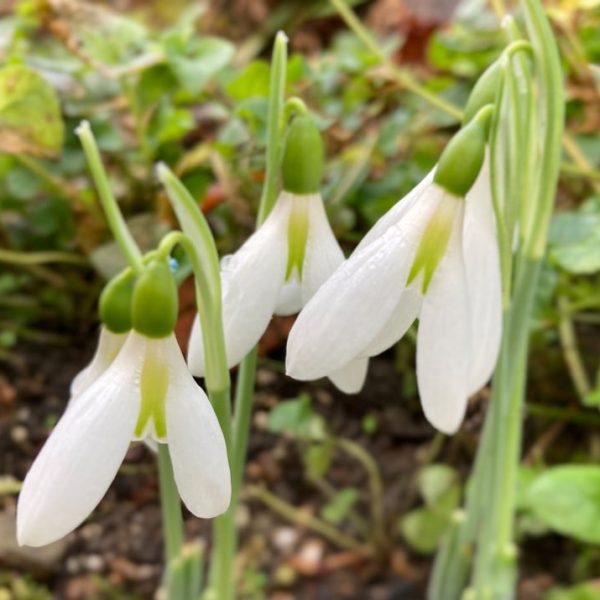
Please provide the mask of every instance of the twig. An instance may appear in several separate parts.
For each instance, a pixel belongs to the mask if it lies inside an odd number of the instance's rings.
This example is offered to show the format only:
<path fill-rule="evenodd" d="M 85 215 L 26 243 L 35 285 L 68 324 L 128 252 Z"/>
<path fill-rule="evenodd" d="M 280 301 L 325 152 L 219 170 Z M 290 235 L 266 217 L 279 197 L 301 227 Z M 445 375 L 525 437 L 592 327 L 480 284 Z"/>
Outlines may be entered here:
<path fill-rule="evenodd" d="M 558 299 L 559 319 L 559 336 L 564 359 L 574 386 L 580 399 L 584 399 L 591 392 L 592 387 L 587 374 L 579 351 L 576 334 L 572 320 L 571 312 L 567 299 L 561 295 Z"/>
<path fill-rule="evenodd" d="M 386 531 L 383 510 L 383 484 L 380 472 L 377 464 L 371 455 L 355 442 L 346 438 L 335 438 L 333 441 L 337 447 L 345 452 L 359 462 L 367 472 L 369 480 L 371 507 L 371 511 L 375 529 L 375 538 L 379 543 L 384 544 L 388 538 Z"/>
<path fill-rule="evenodd" d="M 319 534 L 340 548 L 356 552 L 368 556 L 373 555 L 373 549 L 340 532 L 334 527 L 307 512 L 297 508 L 268 491 L 264 486 L 252 485 L 246 488 L 247 493 L 259 500 L 268 507 L 286 519 L 300 526 L 304 526 Z"/>

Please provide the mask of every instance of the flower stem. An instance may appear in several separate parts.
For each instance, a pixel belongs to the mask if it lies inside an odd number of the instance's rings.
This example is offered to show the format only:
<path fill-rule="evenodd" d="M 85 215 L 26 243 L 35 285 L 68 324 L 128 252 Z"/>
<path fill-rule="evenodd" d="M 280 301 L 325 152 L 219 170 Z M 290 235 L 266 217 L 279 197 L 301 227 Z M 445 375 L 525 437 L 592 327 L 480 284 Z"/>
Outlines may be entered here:
<path fill-rule="evenodd" d="M 231 413 L 230 388 L 220 391 L 209 391 L 209 396 L 222 428 L 227 444 L 230 465 L 232 476 L 232 498 L 228 510 L 213 521 L 213 547 L 210 577 L 210 587 L 218 600 L 232 600 L 235 596 L 235 585 L 236 581 L 234 567 L 236 548 L 235 516 L 237 511 L 237 500 L 233 494 L 234 484 L 233 475 L 235 471 L 233 467 L 233 446 L 231 438 Z"/>
<path fill-rule="evenodd" d="M 515 258 L 513 290 L 503 320 L 503 336 L 498 363 L 494 377 L 491 402 L 480 443 L 473 473 L 468 487 L 465 518 L 447 538 L 437 558 L 428 594 L 429 600 L 456 600 L 462 598 L 511 600 L 515 592 L 517 555 L 514 540 L 514 518 L 521 443 L 530 323 L 546 243 L 548 227 L 553 207 L 558 174 L 564 113 L 564 97 L 559 59 L 554 39 L 539 0 L 522 0 L 528 34 L 533 48 L 536 91 L 536 110 L 529 110 L 534 86 L 523 63 L 516 65 L 522 75 L 526 93 L 523 97 L 525 135 L 512 139 L 505 165 L 513 171 L 510 175 L 522 183 L 517 189 L 505 187 L 504 193 L 516 194 L 514 200 L 518 206 L 530 205 L 520 216 L 520 245 Z M 518 94 L 512 93 L 506 115 L 508 120 L 518 118 Z M 471 556 L 475 550 L 471 589 L 461 596 L 471 565 Z"/>
<path fill-rule="evenodd" d="M 241 364 L 238 373 L 238 378 L 236 386 L 235 407 L 233 426 L 232 478 L 233 484 L 233 501 L 237 503 L 244 472 L 251 419 L 254 390 L 256 376 L 257 348 L 254 348 L 245 358 Z"/>
<path fill-rule="evenodd" d="M 347 25 L 388 70 L 395 80 L 404 88 L 425 100 L 432 105 L 458 120 L 462 120 L 462 111 L 452 104 L 428 90 L 412 77 L 412 75 L 406 71 L 400 70 L 380 48 L 370 33 L 364 26 L 353 11 L 345 2 L 345 0 L 330 0 L 331 4 L 333 5 Z"/>
<path fill-rule="evenodd" d="M 283 140 L 282 141 L 283 112 L 287 65 L 287 36 L 281 31 L 276 36 L 272 57 L 268 108 L 267 125 L 266 168 L 264 187 L 263 186 L 257 222 L 259 226 L 264 222 L 274 206 L 277 195 L 277 187 Z"/>
<path fill-rule="evenodd" d="M 159 165 L 158 176 L 166 189 L 184 232 L 172 232 L 162 241 L 158 252 L 169 253 L 175 244 L 181 244 L 189 258 L 195 277 L 197 307 L 201 325 L 205 353 L 205 380 L 209 397 L 223 433 L 227 447 L 230 466 L 233 473 L 232 458 L 230 380 L 225 347 L 222 314 L 221 289 L 217 250 L 208 225 L 189 192 L 172 172 L 164 165 Z M 214 520 L 214 534 L 210 581 L 211 589 L 219 600 L 230 600 L 234 597 L 235 583 L 234 573 L 235 541 L 235 526 L 234 521 L 237 505 L 232 499 L 228 511 Z"/>
<path fill-rule="evenodd" d="M 220 600 L 230 600 L 235 597 L 234 561 L 237 544 L 235 525 L 235 517 L 239 500 L 239 491 L 242 481 L 250 424 L 256 364 L 256 349 L 253 349 L 241 362 L 236 399 L 232 441 L 230 447 L 230 465 L 232 473 L 232 500 L 228 511 L 214 521 L 214 546 L 212 555 L 210 581 L 212 589 Z M 276 37 L 273 51 L 268 108 L 266 171 L 257 221 L 259 227 L 267 217 L 276 202 L 278 177 L 281 158 L 282 140 L 283 113 L 287 60 L 287 37 L 283 32 L 279 32 Z"/>
<path fill-rule="evenodd" d="M 94 180 L 102 206 L 112 233 L 128 263 L 136 273 L 141 273 L 143 269 L 142 255 L 125 222 L 111 189 L 92 130 L 88 121 L 82 121 L 76 131 L 84 150 L 90 171 Z"/>
<path fill-rule="evenodd" d="M 185 586 L 180 571 L 172 568 L 176 560 L 180 557 L 183 541 L 183 521 L 180 501 L 174 478 L 171 461 L 167 444 L 158 444 L 158 461 L 163 532 L 165 546 L 166 582 L 169 599 L 182 598 L 182 590 Z"/>

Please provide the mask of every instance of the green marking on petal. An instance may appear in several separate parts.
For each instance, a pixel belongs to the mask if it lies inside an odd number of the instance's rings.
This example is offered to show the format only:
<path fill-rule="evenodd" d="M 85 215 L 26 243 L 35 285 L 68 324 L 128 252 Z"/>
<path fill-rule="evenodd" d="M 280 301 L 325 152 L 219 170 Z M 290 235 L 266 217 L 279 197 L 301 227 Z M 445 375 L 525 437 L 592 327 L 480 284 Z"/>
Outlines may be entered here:
<path fill-rule="evenodd" d="M 294 196 L 292 202 L 292 207 L 288 224 L 288 258 L 286 270 L 285 281 L 288 281 L 292 276 L 295 268 L 300 281 L 302 278 L 302 274 L 307 241 L 308 237 L 309 220 L 308 211 L 308 199 L 301 196 Z"/>
<path fill-rule="evenodd" d="M 149 350 L 146 355 L 142 369 L 140 386 L 141 396 L 141 405 L 137 423 L 135 429 L 135 437 L 142 437 L 150 421 L 152 421 L 155 434 L 157 438 L 164 439 L 166 435 L 165 401 L 169 380 L 169 371 L 159 352 L 153 352 Z"/>
<path fill-rule="evenodd" d="M 439 205 L 427 224 L 424 231 L 407 280 L 407 286 L 423 271 L 422 294 L 426 293 L 436 269 L 447 248 L 452 229 L 455 213 L 460 199 L 450 196 L 446 196 Z"/>

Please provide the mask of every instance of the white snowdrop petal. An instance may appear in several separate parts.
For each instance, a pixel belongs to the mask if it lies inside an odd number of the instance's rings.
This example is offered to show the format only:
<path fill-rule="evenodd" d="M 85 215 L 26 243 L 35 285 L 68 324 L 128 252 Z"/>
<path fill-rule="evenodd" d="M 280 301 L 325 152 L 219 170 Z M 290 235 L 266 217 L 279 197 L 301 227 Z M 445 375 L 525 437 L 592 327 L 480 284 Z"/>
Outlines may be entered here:
<path fill-rule="evenodd" d="M 202 518 L 212 518 L 226 511 L 230 503 L 231 491 L 231 479 L 225 441 L 215 413 L 204 391 L 198 386 L 189 372 L 174 337 L 169 340 L 170 347 L 168 358 L 170 373 L 170 383 L 166 401 L 167 441 L 173 467 L 176 484 L 180 495 L 187 508 L 195 515 Z"/>
<path fill-rule="evenodd" d="M 223 320 L 228 363 L 230 367 L 239 363 L 258 341 L 265 330 L 273 314 L 283 282 L 287 261 L 287 227 L 291 203 L 289 195 L 282 194 L 265 223 L 244 244 L 236 253 L 223 259 L 221 270 L 223 301 Z M 204 375 L 204 347 L 199 319 L 196 319 L 191 334 L 188 353 L 188 365 L 193 375 L 200 376 Z"/>
<path fill-rule="evenodd" d="M 490 187 L 488 162 L 486 160 L 478 178 L 465 200 L 465 215 L 463 231 L 463 245 L 465 268 L 471 313 L 471 325 L 473 356 L 469 377 L 469 394 L 475 393 L 491 378 L 498 356 L 502 332 L 502 300 L 500 262 L 495 218 Z"/>
<path fill-rule="evenodd" d="M 114 334 L 103 326 L 100 329 L 98 345 L 94 355 L 90 363 L 76 375 L 71 384 L 70 393 L 72 398 L 78 396 L 100 376 L 110 365 L 116 357 L 124 344 L 127 334 Z"/>
<path fill-rule="evenodd" d="M 290 279 L 284 283 L 280 290 L 276 308 L 274 312 L 277 315 L 283 316 L 292 315 L 298 313 L 303 306 L 302 295 L 302 287 L 296 276 L 295 272 Z"/>
<path fill-rule="evenodd" d="M 361 356 L 372 340 L 390 319 L 404 291 L 405 284 L 422 231 L 433 209 L 442 196 L 439 188 L 432 186 L 431 193 L 424 194 L 420 203 L 399 222 L 388 228 L 385 233 L 361 250 L 355 252 L 331 276 L 308 303 L 300 314 L 288 338 L 286 368 L 289 375 L 300 380 L 316 379 L 338 370 L 357 357 Z"/>
<path fill-rule="evenodd" d="M 298 281 L 295 273 L 283 286 L 275 313 L 279 315 L 288 315 L 297 313 L 344 260 L 344 256 L 331 228 L 324 207 L 320 193 L 301 196 L 291 196 L 294 202 L 306 202 L 308 206 L 308 232 L 303 263 L 302 282 Z"/>
<path fill-rule="evenodd" d="M 375 223 L 363 238 L 355 250 L 362 249 L 383 234 L 388 228 L 404 218 L 408 211 L 417 203 L 423 194 L 432 188 L 433 179 L 435 172 L 435 167 L 407 194 L 400 200 Z"/>
<path fill-rule="evenodd" d="M 307 303 L 323 284 L 344 261 L 344 255 L 331 228 L 320 193 L 309 196 L 309 232 L 307 240 L 304 261 L 302 283 L 302 296 L 303 304 Z"/>
<path fill-rule="evenodd" d="M 360 358 L 352 361 L 340 369 L 328 374 L 328 377 L 339 390 L 347 394 L 355 394 L 360 392 L 366 379 L 369 362 L 369 358 Z"/>
<path fill-rule="evenodd" d="M 131 333 L 119 355 L 105 373 L 101 376 L 75 400 L 56 426 L 27 474 L 19 497 L 17 511 L 17 536 L 20 545 L 39 546 L 53 542 L 72 531 L 92 512 L 104 495 L 115 476 L 129 446 L 139 411 L 140 399 L 137 385 L 143 356 L 138 335 Z"/>
<path fill-rule="evenodd" d="M 457 430 L 464 416 L 468 397 L 468 378 L 471 356 L 470 309 L 462 254 L 461 221 L 459 213 L 456 220 L 446 254 L 438 266 L 425 296 L 420 316 L 417 344 L 417 377 L 419 393 L 425 416 L 432 425 L 444 433 L 451 434 Z"/>
<path fill-rule="evenodd" d="M 417 317 L 422 305 L 423 297 L 420 291 L 419 283 L 422 279 L 419 276 L 415 282 L 405 289 L 390 319 L 386 322 L 377 335 L 370 343 L 363 352 L 365 356 L 375 356 L 383 352 L 395 344 L 401 339 Z"/>

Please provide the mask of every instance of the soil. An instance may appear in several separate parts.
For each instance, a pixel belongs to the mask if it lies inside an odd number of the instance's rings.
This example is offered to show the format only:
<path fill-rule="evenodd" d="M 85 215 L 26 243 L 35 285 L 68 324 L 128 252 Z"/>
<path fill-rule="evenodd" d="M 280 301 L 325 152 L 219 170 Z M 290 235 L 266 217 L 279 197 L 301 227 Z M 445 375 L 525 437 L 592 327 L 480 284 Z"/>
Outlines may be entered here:
<path fill-rule="evenodd" d="M 412 552 L 396 529 L 399 516 L 420 503 L 413 476 L 426 460 L 453 464 L 466 478 L 477 442 L 488 391 L 475 398 L 460 434 L 444 440 L 435 455 L 434 430 L 425 422 L 416 397 L 402 398 L 403 381 L 394 367 L 397 356 L 392 352 L 372 361 L 367 382 L 359 396 L 342 396 L 325 380 L 308 384 L 292 381 L 274 370 L 281 351 L 275 342 L 289 326 L 289 320 L 275 320 L 266 338 L 271 355 L 260 363 L 246 473 L 246 484 L 260 485 L 309 514 L 316 514 L 326 501 L 323 491 L 306 479 L 298 443 L 284 435 L 273 435 L 267 431 L 268 411 L 281 400 L 307 392 L 334 436 L 351 438 L 372 454 L 379 467 L 385 484 L 384 505 L 388 531 L 393 532 L 393 544 L 378 557 L 366 559 L 357 551 L 337 547 L 306 527 L 290 523 L 245 492 L 239 514 L 241 545 L 238 562 L 244 573 L 245 598 L 264 598 L 251 588 L 266 585 L 266 597 L 274 600 L 317 599 L 422 600 L 431 560 Z M 160 583 L 162 555 L 157 476 L 153 454 L 143 444 L 132 444 L 119 474 L 99 506 L 85 524 L 45 553 L 16 547 L 13 539 L 0 541 L 0 576 L 4 579 L 29 574 L 50 589 L 56 599 L 75 600 L 87 598 L 153 598 Z M 69 345 L 50 348 L 27 346 L 18 349 L 19 361 L 0 370 L 0 473 L 22 480 L 51 428 L 64 409 L 71 379 L 88 362 L 96 342 L 93 330 L 74 337 Z M 555 535 L 527 541 L 522 549 L 522 573 L 519 597 L 523 600 L 539 599 L 558 580 L 568 581 L 576 550 Z M 342 456 L 336 458 L 326 479 L 337 488 L 355 487 L 361 491 L 360 516 L 368 518 L 367 477 L 355 461 Z M 210 523 L 186 515 L 186 539 L 210 544 Z M 0 532 L 14 521 L 15 494 L 0 495 Z M 367 415 L 376 419 L 377 432 L 366 434 L 362 422 Z M 338 529 L 353 536 L 354 532 L 346 522 Z M 533 377 L 548 382 L 543 371 Z"/>

